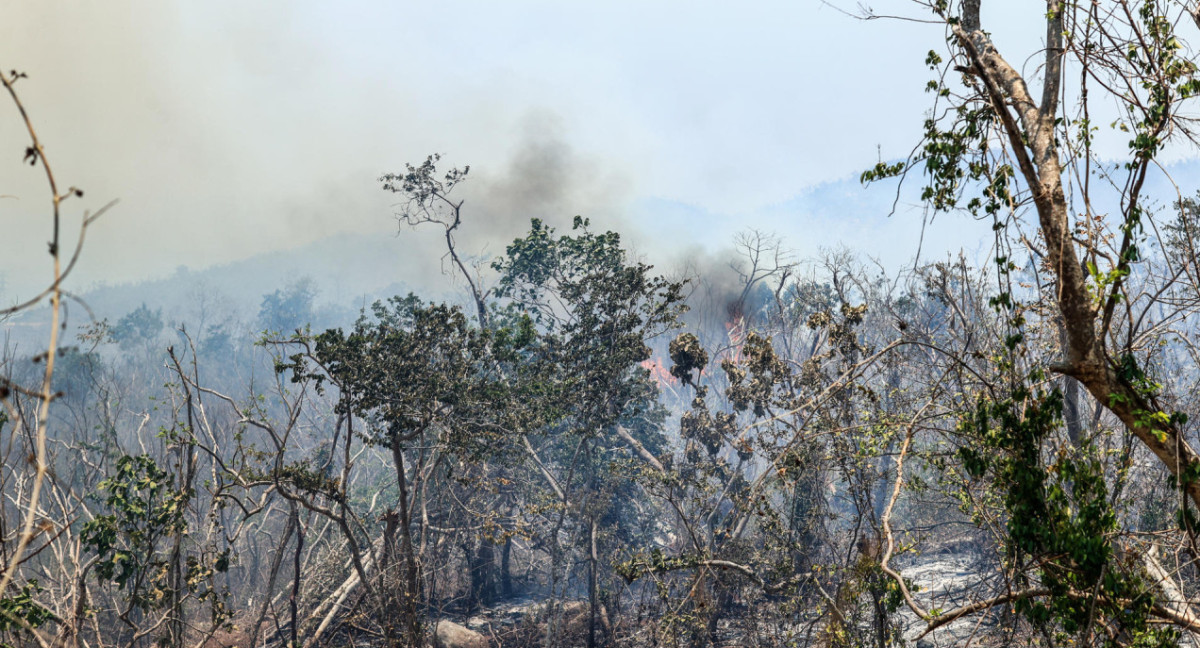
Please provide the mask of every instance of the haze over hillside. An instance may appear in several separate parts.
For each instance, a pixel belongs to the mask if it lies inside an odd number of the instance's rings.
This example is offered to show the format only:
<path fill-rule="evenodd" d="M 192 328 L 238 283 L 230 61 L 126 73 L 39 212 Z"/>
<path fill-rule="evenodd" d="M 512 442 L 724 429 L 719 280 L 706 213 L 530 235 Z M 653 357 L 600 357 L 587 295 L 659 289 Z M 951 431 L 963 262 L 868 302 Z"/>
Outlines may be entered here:
<path fill-rule="evenodd" d="M 912 178 L 898 196 L 895 181 L 864 186 L 856 177 L 814 185 L 786 201 L 743 214 L 714 212 L 685 202 L 648 198 L 600 208 L 599 215 L 590 214 L 585 203 L 538 199 L 528 204 L 516 203 L 500 184 L 499 209 L 490 201 L 489 186 L 469 192 L 462 225 L 456 237 L 461 250 L 481 262 L 502 254 L 507 243 L 526 231 L 529 217 L 539 217 L 565 230 L 576 213 L 591 217 L 593 230 L 616 229 L 639 256 L 671 273 L 694 272 L 706 265 L 722 270 L 735 253 L 729 242 L 739 233 L 753 229 L 779 236 L 795 257 L 813 257 L 823 250 L 845 248 L 878 261 L 893 272 L 911 264 L 918 253 L 927 261 L 961 253 L 974 262 L 986 261 L 993 243 L 990 225 L 955 215 L 942 215 L 932 228 L 918 197 L 921 178 Z M 338 234 L 298 247 L 267 252 L 229 263 L 194 268 L 181 265 L 168 275 L 137 282 L 87 281 L 85 272 L 69 283 L 99 318 L 115 319 L 144 303 L 161 307 L 174 320 L 187 320 L 198 296 L 207 295 L 214 305 L 233 311 L 250 312 L 257 308 L 264 295 L 303 279 L 311 281 L 319 305 L 353 314 L 373 300 L 414 291 L 432 300 L 463 301 L 463 284 L 447 271 L 443 234 L 439 229 L 399 226 L 386 210 L 377 215 L 374 231 Z M 1182 162 L 1167 167 L 1170 177 L 1154 176 L 1149 184 L 1153 196 L 1177 196 L 1172 180 L 1184 198 L 1200 190 L 1200 162 Z M 5 283 L 0 283 L 0 301 L 13 303 L 18 297 Z M 1151 199 L 1147 208 L 1170 211 L 1173 207 L 1163 199 Z M 1098 195 L 1095 205 L 1102 209 L 1108 200 Z M 492 274 L 484 263 L 483 276 Z"/>
<path fill-rule="evenodd" d="M 986 251 L 988 227 L 960 220 L 951 226 L 931 230 L 922 243 L 919 208 L 913 207 L 912 187 L 890 218 L 895 192 L 894 183 L 864 187 L 855 177 L 814 186 L 786 202 L 743 215 L 715 213 L 683 202 L 651 198 L 630 202 L 622 214 L 613 214 L 611 205 L 592 216 L 587 209 L 548 213 L 553 208 L 587 207 L 584 203 L 539 205 L 535 209 L 503 208 L 504 220 L 494 221 L 495 210 L 484 191 L 473 191 L 464 209 L 464 223 L 455 236 L 461 250 L 482 262 L 503 253 L 508 242 L 524 233 L 530 222 L 519 215 L 524 210 L 566 231 L 575 213 L 590 217 L 592 230 L 617 229 L 635 254 L 671 273 L 696 272 L 704 263 L 722 268 L 734 252 L 730 242 L 737 233 L 753 229 L 779 236 L 796 257 L 814 256 L 822 249 L 849 248 L 895 269 L 911 262 L 919 247 L 926 258 L 962 251 L 972 258 Z M 215 306 L 247 313 L 256 308 L 264 295 L 305 278 L 312 282 L 319 304 L 353 312 L 375 299 L 415 291 L 433 300 L 462 300 L 462 285 L 448 271 L 441 229 L 400 227 L 386 212 L 378 214 L 376 231 L 339 234 L 295 248 L 262 253 L 237 261 L 197 269 L 181 265 L 168 275 L 149 280 L 115 284 L 102 281 L 85 282 L 83 272 L 70 283 L 98 318 L 115 319 L 144 303 L 160 307 L 174 319 L 186 319 L 198 296 L 206 295 Z M 0 290 L 0 300 L 11 302 L 17 298 Z M 483 275 L 490 276 L 491 270 L 484 264 Z"/>

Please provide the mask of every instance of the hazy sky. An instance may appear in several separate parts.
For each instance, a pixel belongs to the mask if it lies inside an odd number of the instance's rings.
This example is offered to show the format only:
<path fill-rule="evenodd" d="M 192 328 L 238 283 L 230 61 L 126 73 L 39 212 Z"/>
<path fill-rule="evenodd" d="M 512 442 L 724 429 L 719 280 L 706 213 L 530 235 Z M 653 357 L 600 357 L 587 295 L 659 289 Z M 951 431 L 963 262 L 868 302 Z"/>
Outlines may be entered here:
<path fill-rule="evenodd" d="M 29 73 L 19 86 L 61 182 L 88 191 L 67 213 L 119 198 L 122 203 L 91 232 L 80 282 L 117 282 L 168 274 L 178 265 L 201 267 L 317 240 L 341 231 L 393 233 L 392 197 L 379 190 L 377 175 L 441 151 L 449 164 L 472 165 L 471 201 L 490 204 L 483 223 L 469 223 L 479 236 L 507 236 L 506 222 L 545 212 L 594 214 L 633 229 L 654 227 L 647 200 L 686 204 L 735 229 L 744 225 L 815 236 L 804 215 L 776 209 L 821 183 L 853 177 L 878 158 L 904 157 L 916 142 L 928 100 L 923 53 L 942 44 L 942 28 L 897 21 L 856 21 L 816 0 L 764 2 L 453 2 L 212 1 L 202 2 L 40 0 L 6 4 L 0 31 L 0 67 Z M 40 170 L 18 165 L 25 143 L 10 105 L 0 106 L 0 196 L 0 225 L 1 271 L 12 294 L 44 271 L 47 230 Z M 1045 7 L 1022 0 L 994 12 L 1001 25 L 1035 24 Z M 1028 52 L 1037 47 L 1040 34 L 1012 28 L 1003 43 Z M 882 1 L 879 11 L 916 12 L 911 3 Z"/>

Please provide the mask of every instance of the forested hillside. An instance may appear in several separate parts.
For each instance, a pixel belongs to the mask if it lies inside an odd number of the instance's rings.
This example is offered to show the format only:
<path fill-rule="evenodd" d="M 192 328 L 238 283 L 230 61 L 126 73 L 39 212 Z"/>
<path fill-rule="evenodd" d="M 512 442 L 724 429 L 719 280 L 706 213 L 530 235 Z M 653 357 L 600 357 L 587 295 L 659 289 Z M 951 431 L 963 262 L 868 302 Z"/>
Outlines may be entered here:
<path fill-rule="evenodd" d="M 559 226 L 531 217 L 520 236 L 481 251 L 467 246 L 488 196 L 463 192 L 476 176 L 433 155 L 380 174 L 377 189 L 392 198 L 403 237 L 416 231 L 436 252 L 456 291 L 361 296 L 421 283 L 403 275 L 339 289 L 361 303 L 320 302 L 312 269 L 344 263 L 348 279 L 368 272 L 340 249 L 307 269 L 255 261 L 213 273 L 243 291 L 227 302 L 210 290 L 180 295 L 172 281 L 93 292 L 108 310 L 97 314 L 69 281 L 94 232 L 121 204 L 103 203 L 57 174 L 54 152 L 72 145 L 41 129 L 22 92 L 36 80 L 15 69 L 0 74 L 22 141 L 0 141 L 0 159 L 43 173 L 48 262 L 42 293 L 0 311 L 0 646 L 101 647 L 543 646 L 1189 646 L 1200 640 L 1200 400 L 1200 187 L 1176 184 L 1164 158 L 1194 156 L 1200 8 L 1169 0 L 1048 1 L 1035 29 L 1045 39 L 1033 60 L 1016 60 L 994 41 L 979 0 L 913 2 L 901 18 L 858 9 L 863 22 L 920 20 L 945 28 L 927 55 L 929 112 L 909 157 L 863 163 L 862 190 L 918 195 L 924 213 L 910 227 L 934 230 L 957 218 L 991 225 L 983 254 L 928 255 L 897 267 L 850 248 L 800 255 L 785 238 L 749 227 L 730 241 L 728 265 L 694 258 L 676 267 L 653 266 L 618 233 L 571 214 Z"/>

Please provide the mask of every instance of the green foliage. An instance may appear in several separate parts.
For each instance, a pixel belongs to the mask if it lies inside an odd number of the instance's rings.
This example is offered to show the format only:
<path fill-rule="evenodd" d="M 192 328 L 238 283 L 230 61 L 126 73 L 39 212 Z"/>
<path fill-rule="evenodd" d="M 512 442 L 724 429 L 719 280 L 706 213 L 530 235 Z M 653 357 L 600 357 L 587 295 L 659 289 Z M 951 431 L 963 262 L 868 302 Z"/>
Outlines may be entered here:
<path fill-rule="evenodd" d="M 158 337 L 164 327 L 161 309 L 150 310 L 144 303 L 136 309 L 121 317 L 111 331 L 112 339 L 118 343 L 122 349 L 128 349 L 140 344 L 152 341 Z"/>
<path fill-rule="evenodd" d="M 195 494 L 189 489 L 182 489 L 175 485 L 173 478 L 148 455 L 123 455 L 116 460 L 113 474 L 98 484 L 102 503 L 109 512 L 98 516 L 83 525 L 80 534 L 81 543 L 97 556 L 94 569 L 100 581 L 114 583 L 133 606 L 146 611 L 164 608 L 186 592 L 196 593 L 201 600 L 210 600 L 215 615 L 220 613 L 223 605 L 211 583 L 214 574 L 227 571 L 230 561 L 229 551 L 202 551 L 199 555 L 171 556 L 175 541 L 188 535 L 187 510 Z M 171 574 L 172 559 L 183 561 L 183 582 L 173 584 Z"/>
<path fill-rule="evenodd" d="M 708 353 L 704 350 L 696 336 L 692 333 L 683 333 L 673 339 L 669 346 L 669 355 L 673 363 L 669 374 L 679 379 L 685 384 L 692 384 L 707 365 L 709 360 Z M 698 373 L 694 379 L 693 372 Z"/>
<path fill-rule="evenodd" d="M 311 460 L 306 459 L 281 466 L 275 478 L 286 482 L 297 489 L 308 493 L 321 494 L 336 501 L 342 497 L 340 479 L 330 478 L 325 471 L 314 467 Z"/>
<path fill-rule="evenodd" d="M 580 429 L 599 430 L 645 410 L 639 397 L 645 378 L 638 365 L 651 357 L 646 339 L 676 326 L 683 308 L 682 282 L 672 282 L 651 273 L 652 266 L 642 263 L 628 263 L 618 233 L 590 233 L 587 220 L 576 216 L 573 226 L 576 235 L 556 235 L 555 230 L 534 219 L 529 234 L 507 246 L 506 255 L 492 265 L 501 275 L 496 295 L 512 300 L 512 307 L 525 314 L 545 331 L 543 338 L 560 383 L 557 388 L 571 395 L 574 421 Z"/>
<path fill-rule="evenodd" d="M 185 510 L 192 493 L 175 490 L 172 478 L 149 455 L 125 456 L 117 460 L 114 475 L 99 483 L 99 490 L 105 493 L 103 503 L 111 513 L 98 516 L 84 525 L 80 539 L 99 557 L 94 569 L 100 578 L 115 582 L 120 589 L 128 588 L 137 605 L 153 608 L 164 603 L 165 592 L 161 582 L 155 582 L 149 594 L 140 591 L 144 579 L 161 580 L 165 560 L 156 554 L 161 541 L 186 532 Z"/>
<path fill-rule="evenodd" d="M 501 427 L 498 418 L 512 394 L 502 379 L 503 360 L 513 360 L 533 343 L 528 323 L 518 319 L 514 328 L 504 327 L 498 333 L 473 327 L 458 307 L 422 304 L 414 295 L 373 304 L 373 318 L 363 316 L 349 333 L 338 329 L 328 330 L 314 338 L 314 355 L 323 372 L 298 372 L 293 380 L 312 378 L 319 382 L 328 378 L 340 387 L 339 412 L 366 416 L 373 428 L 365 433 L 365 440 L 389 447 L 438 425 L 444 427 L 454 447 L 482 449 Z M 297 368 L 296 360 L 283 368 Z"/>
<path fill-rule="evenodd" d="M 501 312 L 537 330 L 537 346 L 518 364 L 520 383 L 537 400 L 544 424 L 535 432 L 544 461 L 556 469 L 565 487 L 581 489 L 578 503 L 565 505 L 564 519 L 578 525 L 596 523 L 601 550 L 613 552 L 648 542 L 657 523 L 653 511 L 629 504 L 645 495 L 631 477 L 639 474 L 629 459 L 630 446 L 615 433 L 619 425 L 652 454 L 662 453 L 667 444 L 661 427 L 667 413 L 658 400 L 658 387 L 642 364 L 651 357 L 648 339 L 676 327 L 683 308 L 682 284 L 654 275 L 651 265 L 629 261 L 616 232 L 592 233 L 585 218 L 575 217 L 571 233 L 561 235 L 535 218 L 526 236 L 514 241 L 492 267 L 501 273 L 495 295 L 506 302 Z"/>
<path fill-rule="evenodd" d="M 263 330 L 277 332 L 290 332 L 309 324 L 313 318 L 313 303 L 316 293 L 311 279 L 301 278 L 282 290 L 277 290 L 263 296 L 258 316 L 259 325 Z"/>
<path fill-rule="evenodd" d="M 36 580 L 30 580 L 22 586 L 19 594 L 9 597 L 0 597 L 0 633 L 10 633 L 19 638 L 23 637 L 28 631 L 42 627 L 47 621 L 58 621 L 57 617 L 48 609 L 35 601 L 33 596 L 43 591 Z M 0 641 L 0 648 L 15 648 L 14 644 Z"/>
<path fill-rule="evenodd" d="M 876 166 L 862 173 L 859 180 L 864 184 L 889 178 L 900 176 L 908 166 L 903 162 L 888 164 L 879 161 Z"/>
<path fill-rule="evenodd" d="M 56 363 L 53 379 L 54 389 L 70 397 L 80 397 L 87 394 L 92 388 L 96 375 L 104 367 L 104 362 L 100 355 L 93 351 L 82 351 L 76 347 L 67 347 L 60 350 Z"/>
<path fill-rule="evenodd" d="M 703 558 L 690 554 L 682 554 L 678 556 L 669 556 L 657 547 L 653 547 L 647 552 L 638 552 L 628 559 L 617 564 L 615 570 L 628 583 L 632 583 L 646 575 L 663 573 L 683 569 L 690 569 L 699 565 Z"/>
<path fill-rule="evenodd" d="M 452 192 L 456 185 L 465 180 L 470 170 L 469 166 L 460 169 L 453 168 L 439 179 L 437 175 L 436 166 L 442 157 L 438 154 L 429 155 L 420 166 L 406 165 L 406 172 L 399 174 L 391 173 L 382 175 L 379 179 L 386 191 L 407 196 L 409 201 L 402 216 L 412 223 L 421 218 L 433 218 L 438 207 L 449 207 L 446 197 Z"/>
<path fill-rule="evenodd" d="M 958 431 L 973 442 L 958 451 L 966 472 L 976 480 L 990 474 L 1004 495 L 1008 531 L 1006 557 L 1014 567 L 1034 566 L 1040 583 L 1051 592 L 1045 599 L 1029 598 L 1018 601 L 1014 608 L 1038 626 L 1053 622 L 1066 635 L 1080 634 L 1097 622 L 1119 625 L 1127 630 L 1150 638 L 1148 622 L 1154 600 L 1146 583 L 1134 572 L 1116 562 L 1113 541 L 1119 525 L 1109 499 L 1103 464 L 1090 445 L 1058 448 L 1047 461 L 1044 450 L 1060 424 L 1063 400 L 1057 389 L 1047 392 L 1017 385 L 1008 398 L 997 400 L 980 399 L 973 414 L 962 419 Z"/>
<path fill-rule="evenodd" d="M 1179 101 L 1200 93 L 1200 80 L 1197 76 L 1197 65 L 1183 56 L 1182 45 L 1175 35 L 1172 22 L 1155 2 L 1143 2 L 1138 10 L 1138 17 L 1141 22 L 1141 39 L 1129 46 L 1125 57 L 1146 97 L 1130 101 L 1127 108 L 1136 116 L 1128 146 L 1133 156 L 1131 167 L 1144 165 L 1156 157 Z"/>
<path fill-rule="evenodd" d="M 754 331 L 747 335 L 742 348 L 743 363 L 740 367 L 728 360 L 722 364 L 730 381 L 726 393 L 736 411 L 751 409 L 756 417 L 766 416 L 768 409 L 772 406 L 779 391 L 790 396 L 793 390 L 792 373 L 785 360 L 777 354 L 770 338 L 765 338 Z"/>

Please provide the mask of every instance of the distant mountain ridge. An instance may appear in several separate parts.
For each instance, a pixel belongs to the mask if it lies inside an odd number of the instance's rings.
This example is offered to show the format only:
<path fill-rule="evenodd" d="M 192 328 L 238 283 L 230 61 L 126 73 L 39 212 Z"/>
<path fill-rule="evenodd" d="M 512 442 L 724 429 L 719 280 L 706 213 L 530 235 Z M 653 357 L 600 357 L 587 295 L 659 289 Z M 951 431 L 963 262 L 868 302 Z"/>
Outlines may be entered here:
<path fill-rule="evenodd" d="M 443 274 L 444 241 L 437 227 L 415 230 L 343 233 L 295 248 L 265 252 L 238 261 L 196 270 L 181 266 L 171 275 L 139 282 L 94 285 L 76 293 L 97 319 L 115 320 L 143 304 L 162 310 L 165 319 L 172 322 L 201 320 L 205 308 L 215 317 L 234 317 L 251 326 L 264 296 L 302 280 L 311 280 L 316 307 L 337 310 L 349 317 L 375 300 L 412 291 L 428 300 L 462 302 L 464 295 L 456 276 Z M 991 223 L 953 214 L 939 214 L 931 221 L 919 199 L 921 178 L 914 174 L 899 194 L 894 179 L 863 187 L 856 177 L 809 186 L 784 202 L 750 208 L 744 213 L 719 213 L 677 200 L 649 197 L 631 203 L 623 236 L 636 251 L 664 269 L 698 248 L 709 253 L 728 252 L 737 233 L 752 228 L 777 234 L 798 257 L 813 257 L 823 249 L 845 247 L 876 259 L 892 268 L 910 264 L 919 249 L 923 260 L 933 260 L 963 250 L 971 260 L 981 258 L 991 244 Z M 1184 197 L 1194 196 L 1200 187 L 1200 160 L 1189 160 L 1168 167 Z M 1159 207 L 1168 207 L 1175 194 L 1165 177 L 1154 178 L 1147 194 L 1159 197 Z M 0 329 L 21 330 L 42 319 L 44 310 L 27 312 L 0 325 Z M 86 322 L 77 305 L 70 304 L 72 325 Z M 509 241 L 499 241 L 489 247 L 493 254 Z"/>

